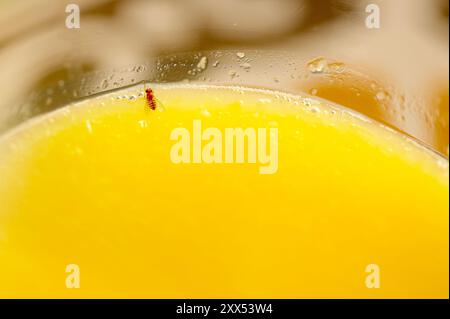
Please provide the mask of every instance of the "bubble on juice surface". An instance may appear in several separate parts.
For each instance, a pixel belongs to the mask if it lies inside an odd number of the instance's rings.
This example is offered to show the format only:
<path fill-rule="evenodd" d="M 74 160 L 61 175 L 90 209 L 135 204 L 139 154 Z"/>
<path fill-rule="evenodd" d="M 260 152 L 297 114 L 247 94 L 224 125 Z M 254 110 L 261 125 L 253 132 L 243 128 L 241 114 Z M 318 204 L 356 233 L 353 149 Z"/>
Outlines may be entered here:
<path fill-rule="evenodd" d="M 268 98 L 259 98 L 258 101 L 263 104 L 268 104 L 272 103 L 272 99 Z"/>
<path fill-rule="evenodd" d="M 143 119 L 143 120 L 138 121 L 140 127 L 143 128 L 143 129 L 148 127 L 148 123 L 147 120 Z"/>
<path fill-rule="evenodd" d="M 204 108 L 203 108 L 200 113 L 203 117 L 210 117 L 211 115 L 211 114 L 208 109 Z"/>
<path fill-rule="evenodd" d="M 244 52 L 240 52 L 236 53 L 236 54 L 239 59 L 242 59 L 246 57 L 244 56 L 246 56 Z"/>
<path fill-rule="evenodd" d="M 449 164 L 448 160 L 446 160 L 441 158 L 440 157 L 437 161 L 438 166 L 443 169 L 448 170 L 449 166 Z"/>
<path fill-rule="evenodd" d="M 319 113 L 320 111 L 320 109 L 316 106 L 312 106 L 310 109 L 311 112 L 314 113 Z"/>
<path fill-rule="evenodd" d="M 88 133 L 92 134 L 93 131 L 91 122 L 90 122 L 88 119 L 85 123 L 87 131 L 88 131 Z"/>

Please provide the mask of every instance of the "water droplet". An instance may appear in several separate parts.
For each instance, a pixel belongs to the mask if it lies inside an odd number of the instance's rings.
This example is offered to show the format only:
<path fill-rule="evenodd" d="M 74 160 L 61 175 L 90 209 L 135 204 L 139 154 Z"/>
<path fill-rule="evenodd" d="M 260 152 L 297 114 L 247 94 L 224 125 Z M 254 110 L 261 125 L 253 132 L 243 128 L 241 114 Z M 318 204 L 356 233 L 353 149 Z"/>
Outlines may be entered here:
<path fill-rule="evenodd" d="M 220 63 L 219 61 L 215 61 L 213 64 L 213 67 L 217 67 Z"/>
<path fill-rule="evenodd" d="M 317 95 L 318 91 L 316 88 L 314 88 L 310 90 L 310 94 L 313 95 Z"/>
<path fill-rule="evenodd" d="M 332 62 L 327 64 L 329 70 L 336 73 L 340 73 L 344 72 L 346 67 L 344 63 L 338 62 Z"/>
<path fill-rule="evenodd" d="M 104 89 L 108 88 L 109 84 L 107 80 L 105 79 L 103 80 L 101 85 L 102 89 Z"/>
<path fill-rule="evenodd" d="M 319 57 L 307 63 L 307 66 L 311 73 L 322 73 L 325 69 L 327 65 L 327 61 L 323 58 Z"/>
<path fill-rule="evenodd" d="M 346 67 L 345 63 L 334 61 L 329 61 L 321 57 L 314 59 L 307 63 L 307 66 L 310 72 L 314 74 L 319 73 L 341 73 L 345 71 Z"/>
<path fill-rule="evenodd" d="M 251 64 L 246 62 L 247 63 L 242 63 L 240 66 L 245 69 L 248 70 L 251 68 Z"/>
<path fill-rule="evenodd" d="M 144 72 L 145 71 L 145 67 L 142 65 L 140 65 L 136 67 L 136 71 L 137 73 Z"/>
<path fill-rule="evenodd" d="M 230 70 L 228 73 L 229 75 L 232 79 L 238 76 L 237 72 L 234 70 Z"/>
<path fill-rule="evenodd" d="M 376 95 L 376 99 L 379 101 L 383 101 L 386 97 L 386 93 L 382 91 L 378 92 Z"/>
<path fill-rule="evenodd" d="M 207 63 L 208 61 L 206 56 L 203 56 L 199 61 L 197 65 L 197 69 L 198 71 L 202 71 L 206 69 L 207 65 Z"/>

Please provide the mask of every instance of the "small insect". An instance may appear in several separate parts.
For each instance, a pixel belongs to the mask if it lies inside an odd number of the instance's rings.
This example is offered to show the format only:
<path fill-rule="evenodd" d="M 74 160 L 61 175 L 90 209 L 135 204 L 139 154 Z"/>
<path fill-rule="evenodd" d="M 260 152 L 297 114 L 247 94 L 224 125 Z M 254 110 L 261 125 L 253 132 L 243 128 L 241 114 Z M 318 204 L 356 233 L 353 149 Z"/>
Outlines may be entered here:
<path fill-rule="evenodd" d="M 160 100 L 155 97 L 155 93 L 154 92 L 151 88 L 147 88 L 147 87 L 144 81 L 143 83 L 144 85 L 144 91 L 146 103 L 148 107 L 152 110 L 154 110 L 158 109 L 158 111 L 164 111 L 165 109 L 163 105 Z"/>
<path fill-rule="evenodd" d="M 156 108 L 156 98 L 155 98 L 153 90 L 150 88 L 146 88 L 145 91 L 146 98 L 147 102 L 147 105 L 151 108 L 149 109 L 155 110 Z"/>

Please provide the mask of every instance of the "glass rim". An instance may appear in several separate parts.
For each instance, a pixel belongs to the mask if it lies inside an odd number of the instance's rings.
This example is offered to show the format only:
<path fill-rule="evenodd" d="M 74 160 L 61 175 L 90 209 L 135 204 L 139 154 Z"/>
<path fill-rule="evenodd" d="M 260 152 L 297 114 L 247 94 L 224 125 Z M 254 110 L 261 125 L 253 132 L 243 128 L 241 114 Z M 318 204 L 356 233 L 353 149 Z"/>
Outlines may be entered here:
<path fill-rule="evenodd" d="M 152 58 L 144 62 L 122 67 L 82 72 L 78 71 L 69 74 L 68 78 L 54 81 L 49 83 L 38 91 L 30 92 L 25 100 L 0 126 L 0 137 L 28 120 L 70 104 L 94 97 L 146 83 L 184 83 L 217 86 L 238 86 L 263 89 L 317 100 L 334 108 L 343 110 L 355 116 L 380 125 L 401 135 L 442 159 L 448 162 L 448 158 L 442 153 L 424 141 L 403 131 L 395 126 L 383 123 L 354 109 L 308 93 L 294 87 L 295 79 L 307 76 L 311 73 L 305 66 L 311 59 L 302 57 L 295 53 L 283 50 L 231 50 L 222 50 L 192 51 L 165 54 Z M 277 73 L 276 77 L 269 75 L 268 68 Z M 51 106 L 43 109 L 39 106 L 48 104 L 51 98 Z"/>

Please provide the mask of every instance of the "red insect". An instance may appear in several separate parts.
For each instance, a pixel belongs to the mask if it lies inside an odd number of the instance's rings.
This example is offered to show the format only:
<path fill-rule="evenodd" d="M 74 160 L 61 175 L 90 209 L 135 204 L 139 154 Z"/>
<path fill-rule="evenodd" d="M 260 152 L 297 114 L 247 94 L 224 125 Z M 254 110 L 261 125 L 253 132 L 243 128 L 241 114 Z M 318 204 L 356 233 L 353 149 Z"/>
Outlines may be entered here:
<path fill-rule="evenodd" d="M 150 88 L 146 88 L 145 91 L 147 103 L 149 107 L 153 110 L 157 109 L 156 108 L 156 98 L 155 98 L 153 90 Z"/>

